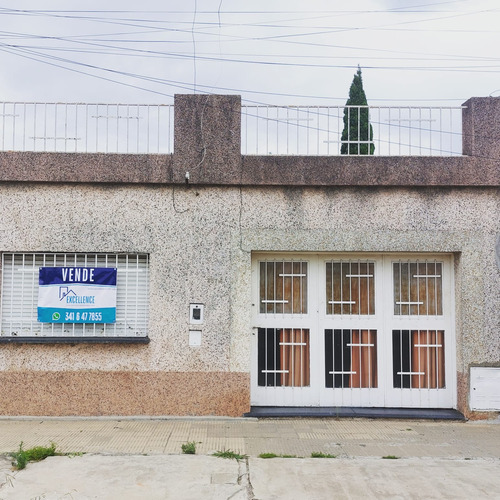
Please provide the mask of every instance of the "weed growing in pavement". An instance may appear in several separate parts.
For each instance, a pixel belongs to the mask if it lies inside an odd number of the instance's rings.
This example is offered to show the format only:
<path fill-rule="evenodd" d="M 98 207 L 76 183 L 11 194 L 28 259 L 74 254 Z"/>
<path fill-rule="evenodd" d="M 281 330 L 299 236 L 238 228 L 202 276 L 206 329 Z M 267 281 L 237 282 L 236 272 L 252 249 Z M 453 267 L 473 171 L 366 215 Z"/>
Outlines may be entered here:
<path fill-rule="evenodd" d="M 247 458 L 247 455 L 245 455 L 239 454 L 231 450 L 224 450 L 220 451 L 216 451 L 213 455 L 213 456 L 221 458 L 232 459 L 241 460 Z"/>
<path fill-rule="evenodd" d="M 388 456 L 383 456 L 382 459 L 399 459 L 400 457 L 393 455 L 386 455 Z"/>
<path fill-rule="evenodd" d="M 336 455 L 328 454 L 320 452 L 312 452 L 311 454 L 311 458 L 336 458 Z"/>
<path fill-rule="evenodd" d="M 184 444 L 181 445 L 182 453 L 185 454 L 196 454 L 196 442 L 192 441 L 193 442 L 188 442 Z"/>
<path fill-rule="evenodd" d="M 35 447 L 25 450 L 23 448 L 23 442 L 21 442 L 18 451 L 10 454 L 13 459 L 12 465 L 18 470 L 24 469 L 29 461 L 40 461 L 50 456 L 56 455 L 56 447 L 55 443 L 51 443 L 51 447 L 45 447 L 39 446 Z"/>
<path fill-rule="evenodd" d="M 50 456 L 66 456 L 69 458 L 79 457 L 85 454 L 82 452 L 72 452 L 62 453 L 56 451 L 56 444 L 52 442 L 50 447 L 37 446 L 26 450 L 23 449 L 23 442 L 21 442 L 18 451 L 9 454 L 12 459 L 13 459 L 12 464 L 17 471 L 25 468 L 28 462 L 35 462 L 43 460 Z"/>
<path fill-rule="evenodd" d="M 258 457 L 263 459 L 278 458 L 300 458 L 295 455 L 279 454 L 280 455 L 273 453 L 262 453 L 258 455 Z"/>

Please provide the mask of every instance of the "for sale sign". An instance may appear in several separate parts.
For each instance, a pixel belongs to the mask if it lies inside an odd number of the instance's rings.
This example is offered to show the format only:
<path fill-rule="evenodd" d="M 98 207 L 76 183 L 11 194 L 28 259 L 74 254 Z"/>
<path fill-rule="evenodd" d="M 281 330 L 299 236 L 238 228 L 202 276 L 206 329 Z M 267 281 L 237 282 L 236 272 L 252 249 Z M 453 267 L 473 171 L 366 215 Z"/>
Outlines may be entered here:
<path fill-rule="evenodd" d="M 40 267 L 39 273 L 38 321 L 46 323 L 114 323 L 116 319 L 116 278 L 117 272 L 116 268 L 61 267 Z"/>

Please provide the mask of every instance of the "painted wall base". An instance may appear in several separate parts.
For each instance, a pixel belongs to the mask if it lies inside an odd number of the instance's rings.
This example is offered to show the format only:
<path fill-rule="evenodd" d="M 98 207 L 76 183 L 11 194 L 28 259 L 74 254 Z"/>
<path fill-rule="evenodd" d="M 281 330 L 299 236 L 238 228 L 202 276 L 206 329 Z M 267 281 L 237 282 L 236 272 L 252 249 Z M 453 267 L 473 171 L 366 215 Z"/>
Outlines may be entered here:
<path fill-rule="evenodd" d="M 103 416 L 120 415 L 124 416 L 141 415 L 158 416 L 162 415 L 233 416 L 241 416 L 250 410 L 250 376 L 245 373 L 219 372 L 121 372 L 99 371 L 53 372 L 43 371 L 26 373 L 22 372 L 6 371 L 0 373 L 0 415 L 53 416 Z"/>

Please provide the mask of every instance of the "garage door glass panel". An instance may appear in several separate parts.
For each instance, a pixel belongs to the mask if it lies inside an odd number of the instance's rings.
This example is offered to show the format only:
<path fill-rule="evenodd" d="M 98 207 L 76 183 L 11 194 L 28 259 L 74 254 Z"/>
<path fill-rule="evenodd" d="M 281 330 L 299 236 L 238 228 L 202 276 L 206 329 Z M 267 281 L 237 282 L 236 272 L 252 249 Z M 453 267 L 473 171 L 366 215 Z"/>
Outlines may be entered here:
<path fill-rule="evenodd" d="M 375 315 L 374 263 L 365 261 L 334 261 L 326 263 L 326 315 Z"/>
<path fill-rule="evenodd" d="M 266 261 L 260 263 L 260 313 L 273 314 L 307 314 L 307 277 L 308 267 L 307 262 L 297 261 Z"/>
<path fill-rule="evenodd" d="M 325 387 L 330 388 L 377 388 L 377 330 L 370 330 L 326 329 L 325 334 Z"/>
<path fill-rule="evenodd" d="M 267 328 L 259 328 L 258 333 L 258 386 L 277 387 L 281 386 L 290 387 L 304 387 L 310 385 L 310 355 L 309 330 L 296 328 L 285 328 L 281 329 Z"/>
<path fill-rule="evenodd" d="M 443 330 L 396 330 L 392 331 L 393 339 L 393 383 L 395 388 L 428 389 L 445 388 L 445 336 Z"/>
<path fill-rule="evenodd" d="M 409 261 L 405 262 L 400 261 L 393 263 L 394 300 L 394 315 L 443 315 L 442 294 L 442 263 L 438 262 L 433 262 L 421 261 L 413 262 Z"/>

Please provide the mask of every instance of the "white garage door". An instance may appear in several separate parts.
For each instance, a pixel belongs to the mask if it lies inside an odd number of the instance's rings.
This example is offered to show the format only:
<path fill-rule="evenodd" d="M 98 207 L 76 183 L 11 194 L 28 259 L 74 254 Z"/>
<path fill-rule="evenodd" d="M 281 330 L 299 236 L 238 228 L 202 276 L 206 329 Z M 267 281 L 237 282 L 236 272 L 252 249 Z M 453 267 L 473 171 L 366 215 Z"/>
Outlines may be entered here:
<path fill-rule="evenodd" d="M 322 254 L 288 255 L 258 254 L 253 257 L 253 289 L 252 406 L 342 406 L 452 408 L 456 406 L 456 388 L 454 364 L 454 335 L 452 317 L 452 270 L 450 256 L 386 255 L 330 255 Z"/>

